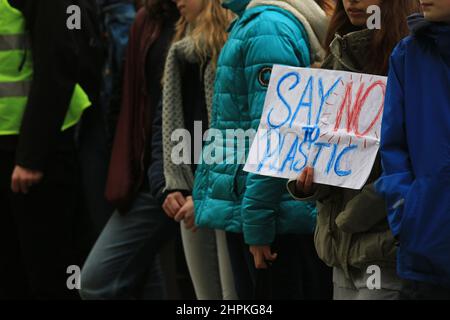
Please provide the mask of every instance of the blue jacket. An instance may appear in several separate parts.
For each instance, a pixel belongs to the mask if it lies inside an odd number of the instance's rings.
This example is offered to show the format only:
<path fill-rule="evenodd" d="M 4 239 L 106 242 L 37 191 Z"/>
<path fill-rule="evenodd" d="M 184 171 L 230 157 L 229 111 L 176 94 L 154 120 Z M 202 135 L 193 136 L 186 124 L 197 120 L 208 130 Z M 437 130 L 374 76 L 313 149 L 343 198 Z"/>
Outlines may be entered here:
<path fill-rule="evenodd" d="M 279 64 L 295 66 L 309 66 L 311 62 L 310 50 L 307 33 L 302 25 L 292 13 L 275 6 L 259 6 L 245 9 L 250 0 L 231 0 L 226 5 L 240 16 L 230 27 L 229 39 L 223 49 L 218 62 L 214 94 L 211 127 L 220 131 L 222 137 L 205 144 L 204 152 L 212 149 L 216 155 L 221 153 L 234 163 L 202 164 L 197 167 L 193 195 L 194 199 L 197 225 L 239 233 L 243 232 L 246 242 L 251 245 L 267 245 L 272 243 L 277 233 L 312 233 L 315 227 L 316 211 L 313 204 L 298 202 L 292 199 L 285 188 L 286 180 L 246 173 L 243 169 L 243 164 L 235 164 L 240 155 L 226 143 L 225 133 L 226 129 L 257 129 L 261 118 L 271 68 L 273 64 Z M 248 141 L 245 150 L 247 155 L 250 145 Z"/>
<path fill-rule="evenodd" d="M 450 26 L 426 22 L 421 16 L 412 16 L 409 21 L 412 34 L 401 42 L 392 54 L 382 129 L 381 150 L 384 173 L 377 184 L 377 190 L 386 197 L 389 213 L 389 221 L 394 235 L 398 237 L 400 244 L 398 255 L 398 273 L 403 278 L 450 287 Z"/>

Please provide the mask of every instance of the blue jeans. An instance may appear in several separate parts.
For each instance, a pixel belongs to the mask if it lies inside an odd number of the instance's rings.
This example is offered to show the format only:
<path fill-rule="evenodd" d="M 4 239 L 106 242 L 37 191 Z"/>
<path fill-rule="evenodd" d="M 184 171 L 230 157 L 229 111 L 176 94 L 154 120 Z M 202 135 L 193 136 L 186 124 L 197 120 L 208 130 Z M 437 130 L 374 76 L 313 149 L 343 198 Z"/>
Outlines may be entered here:
<path fill-rule="evenodd" d="M 110 299 L 166 299 L 166 294 L 158 254 L 162 246 L 174 236 L 179 226 L 165 215 L 160 206 L 149 193 L 139 193 L 131 209 L 126 215 L 122 215 L 117 212 L 113 214 L 89 255 L 81 273 L 81 287 L 80 294 L 82 298 L 87 300 Z"/>

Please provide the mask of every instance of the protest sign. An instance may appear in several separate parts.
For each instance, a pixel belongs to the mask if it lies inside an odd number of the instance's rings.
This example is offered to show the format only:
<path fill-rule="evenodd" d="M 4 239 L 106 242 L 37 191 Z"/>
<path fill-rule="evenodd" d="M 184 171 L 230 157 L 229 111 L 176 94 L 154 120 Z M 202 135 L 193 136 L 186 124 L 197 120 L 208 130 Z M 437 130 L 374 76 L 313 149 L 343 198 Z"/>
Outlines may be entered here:
<path fill-rule="evenodd" d="M 380 133 L 387 77 L 347 72 L 305 68 L 298 68 L 276 65 L 273 69 L 260 124 L 249 154 L 244 170 L 252 173 L 283 178 L 296 178 L 307 165 L 315 168 L 314 182 L 317 183 L 356 189 L 362 188 L 370 174 L 379 148 Z"/>

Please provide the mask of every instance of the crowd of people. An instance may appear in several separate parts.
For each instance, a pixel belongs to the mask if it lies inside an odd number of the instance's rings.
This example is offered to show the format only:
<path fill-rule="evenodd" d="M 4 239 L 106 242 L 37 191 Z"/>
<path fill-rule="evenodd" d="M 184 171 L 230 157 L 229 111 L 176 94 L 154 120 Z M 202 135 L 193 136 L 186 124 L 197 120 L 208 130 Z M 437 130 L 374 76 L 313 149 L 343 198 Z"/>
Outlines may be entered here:
<path fill-rule="evenodd" d="M 89 300 L 144 299 L 158 300 L 174 298 L 169 287 L 176 284 L 180 260 L 171 244 L 179 242 L 196 300 L 249 300 L 254 299 L 343 300 L 450 299 L 450 0 L 60 0 L 0 0 L 0 252 L 0 299 L 80 299 Z M 379 153 L 364 188 L 357 190 L 314 183 L 314 168 L 306 167 L 294 181 L 245 172 L 241 160 L 247 157 L 252 142 L 246 141 L 245 154 L 236 151 L 234 141 L 203 139 L 203 144 L 188 143 L 186 161 L 173 161 L 179 142 L 173 134 L 181 129 L 190 137 L 206 135 L 209 128 L 226 135 L 226 130 L 258 130 L 273 65 L 325 69 L 388 76 Z M 81 29 L 67 28 L 68 10 L 72 4 L 80 8 Z M 67 287 L 68 266 L 81 267 L 78 291 Z M 368 28 L 371 6 L 380 8 L 381 28 Z M 375 265 L 382 271 L 378 288 L 369 287 L 370 267 Z M 204 149 L 225 155 L 226 161 L 212 163 L 204 160 Z"/>

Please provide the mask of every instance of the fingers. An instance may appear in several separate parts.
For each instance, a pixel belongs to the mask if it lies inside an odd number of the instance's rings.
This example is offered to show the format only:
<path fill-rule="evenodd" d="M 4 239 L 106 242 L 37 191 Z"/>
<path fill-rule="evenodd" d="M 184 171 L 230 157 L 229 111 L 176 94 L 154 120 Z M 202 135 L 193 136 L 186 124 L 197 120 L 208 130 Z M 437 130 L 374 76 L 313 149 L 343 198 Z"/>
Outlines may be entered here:
<path fill-rule="evenodd" d="M 11 181 L 11 188 L 14 193 L 19 193 L 21 190 L 20 181 L 19 177 L 13 175 Z"/>
<path fill-rule="evenodd" d="M 266 269 L 267 267 L 267 265 L 264 258 L 264 247 L 260 246 L 250 246 L 250 252 L 252 253 L 254 261 L 255 267 L 257 269 Z"/>
<path fill-rule="evenodd" d="M 180 208 L 186 203 L 186 199 L 183 195 L 183 194 L 179 192 L 176 192 L 172 194 L 174 196 L 172 196 L 175 202 L 176 201 Z"/>
<path fill-rule="evenodd" d="M 187 212 L 187 209 L 184 207 L 183 207 L 175 214 L 174 219 L 177 222 L 179 222 L 184 219 Z"/>
<path fill-rule="evenodd" d="M 296 184 L 296 189 L 299 193 L 303 193 L 308 194 L 310 193 L 313 187 L 314 169 L 315 168 L 310 167 L 306 167 L 302 172 L 297 179 Z"/>
<path fill-rule="evenodd" d="M 193 227 L 195 218 L 194 209 L 194 204 L 192 198 L 193 197 L 188 196 L 185 203 L 175 216 L 175 221 L 179 222 L 184 219 L 185 228 L 190 229 Z"/>
<path fill-rule="evenodd" d="M 195 224 L 194 213 L 194 207 L 192 197 L 188 196 L 186 199 L 181 192 L 175 192 L 168 195 L 165 200 L 162 207 L 168 216 L 178 222 L 184 220 L 185 226 L 188 230 L 193 229 Z"/>
<path fill-rule="evenodd" d="M 168 207 L 168 201 L 169 200 L 165 199 L 163 204 L 162 207 L 164 211 L 169 218 L 172 218 L 172 213 L 170 209 Z"/>
<path fill-rule="evenodd" d="M 310 193 L 312 189 L 313 182 L 314 170 L 312 167 L 307 167 L 305 171 L 306 171 L 306 176 L 304 184 L 305 191 L 306 193 Z"/>
<path fill-rule="evenodd" d="M 189 215 L 189 214 L 185 216 L 184 221 L 184 225 L 186 229 L 194 231 L 195 227 L 195 219 L 194 215 Z"/>
<path fill-rule="evenodd" d="M 14 193 L 22 193 L 26 194 L 29 192 L 29 188 L 34 185 L 38 183 L 42 180 L 43 174 L 39 172 L 35 171 L 28 170 L 17 166 L 14 170 L 11 179 L 11 188 Z"/>
<path fill-rule="evenodd" d="M 169 210 L 170 210 L 173 216 L 175 216 L 177 212 L 181 209 L 181 207 L 174 199 L 170 199 L 168 203 Z"/>
<path fill-rule="evenodd" d="M 32 185 L 31 180 L 28 178 L 21 178 L 23 179 L 19 179 L 18 182 L 20 190 L 19 192 L 23 192 L 21 193 L 27 194 L 30 186 Z"/>
<path fill-rule="evenodd" d="M 250 252 L 252 253 L 254 260 L 255 268 L 258 269 L 264 269 L 268 268 L 268 264 L 271 264 L 271 262 L 275 261 L 277 257 L 277 253 L 272 253 L 271 248 L 270 246 L 250 246 Z"/>
<path fill-rule="evenodd" d="M 170 218 L 174 218 L 177 212 L 179 211 L 180 207 L 173 199 L 166 199 L 163 205 L 163 208 L 166 213 Z"/>
<path fill-rule="evenodd" d="M 300 192 L 304 192 L 304 186 L 306 178 L 307 173 L 307 169 L 306 169 L 304 170 L 303 170 L 297 179 L 296 186 L 297 191 Z"/>
<path fill-rule="evenodd" d="M 163 208 L 166 213 L 169 217 L 170 218 L 174 218 L 175 214 L 178 212 L 179 208 L 178 204 L 176 203 L 174 204 L 173 200 L 168 198 L 167 197 L 163 204 Z"/>
<path fill-rule="evenodd" d="M 174 218 L 179 211 L 186 202 L 186 200 L 183 195 L 179 192 L 176 192 L 169 194 L 166 198 L 163 204 L 163 209 L 170 218 Z"/>
<path fill-rule="evenodd" d="M 271 248 L 269 247 L 265 247 L 263 253 L 264 254 L 264 258 L 266 261 L 270 261 L 272 262 L 276 260 L 277 256 L 277 254 L 271 252 Z"/>
<path fill-rule="evenodd" d="M 168 202 L 168 200 L 166 199 L 163 204 L 162 207 L 167 216 L 172 219 L 174 217 L 173 212 L 169 207 Z"/>
<path fill-rule="evenodd" d="M 254 256 L 254 261 L 256 270 L 257 269 L 267 269 L 267 265 L 264 260 L 263 257 L 263 255 L 261 251 L 257 250 L 253 256 Z"/>

